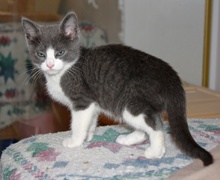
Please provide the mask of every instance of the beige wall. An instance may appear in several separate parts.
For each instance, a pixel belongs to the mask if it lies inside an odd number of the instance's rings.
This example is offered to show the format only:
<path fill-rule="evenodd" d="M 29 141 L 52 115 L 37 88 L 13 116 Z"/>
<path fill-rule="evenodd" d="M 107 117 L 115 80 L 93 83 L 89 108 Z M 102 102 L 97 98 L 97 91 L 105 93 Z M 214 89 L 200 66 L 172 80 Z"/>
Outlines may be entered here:
<path fill-rule="evenodd" d="M 61 6 L 59 12 L 59 13 L 63 15 L 67 13 L 67 12 L 71 10 L 75 11 L 80 21 L 87 21 L 95 23 L 96 25 L 106 31 L 108 38 L 108 42 L 111 43 L 120 43 L 119 34 L 121 30 L 121 13 L 119 9 L 118 8 L 118 0 L 96 0 L 95 2 L 97 3 L 98 7 L 97 9 L 95 8 L 90 4 L 89 4 L 87 0 L 64 0 L 61 2 Z"/>
<path fill-rule="evenodd" d="M 168 0 L 164 1 L 162 0 L 158 1 L 152 0 L 124 0 L 124 40 L 125 44 L 144 51 L 160 58 L 169 63 L 179 74 L 182 79 L 192 84 L 201 85 L 202 81 L 203 51 L 204 30 L 205 4 L 205 0 Z"/>

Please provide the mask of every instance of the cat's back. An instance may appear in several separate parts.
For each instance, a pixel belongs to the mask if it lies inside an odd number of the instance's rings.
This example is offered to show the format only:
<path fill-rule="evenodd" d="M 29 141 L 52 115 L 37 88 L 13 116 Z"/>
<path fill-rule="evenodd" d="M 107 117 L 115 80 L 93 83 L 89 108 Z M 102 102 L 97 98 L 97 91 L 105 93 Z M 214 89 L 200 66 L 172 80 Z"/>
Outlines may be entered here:
<path fill-rule="evenodd" d="M 112 45 L 106 45 L 93 48 L 87 49 L 82 48 L 82 57 L 87 60 L 88 67 L 99 72 L 107 71 L 111 74 L 117 74 L 118 76 L 122 76 L 133 77 L 138 76 L 143 78 L 147 77 L 149 79 L 159 79 L 175 77 L 178 79 L 177 73 L 173 69 L 168 63 L 156 57 L 136 49 L 126 46 L 118 44 L 114 44 Z"/>
<path fill-rule="evenodd" d="M 147 65 L 150 67 L 148 68 L 155 67 L 159 67 L 163 66 L 171 68 L 167 63 L 156 57 L 142 51 L 135 49 L 131 47 L 119 44 L 113 44 L 109 45 L 105 45 L 93 48 L 87 49 L 82 48 L 82 52 L 88 59 L 92 59 L 94 61 L 98 61 L 104 63 L 108 61 L 114 62 L 116 63 L 120 63 L 124 62 L 129 65 L 133 64 L 134 66 L 135 64 L 142 65 Z"/>

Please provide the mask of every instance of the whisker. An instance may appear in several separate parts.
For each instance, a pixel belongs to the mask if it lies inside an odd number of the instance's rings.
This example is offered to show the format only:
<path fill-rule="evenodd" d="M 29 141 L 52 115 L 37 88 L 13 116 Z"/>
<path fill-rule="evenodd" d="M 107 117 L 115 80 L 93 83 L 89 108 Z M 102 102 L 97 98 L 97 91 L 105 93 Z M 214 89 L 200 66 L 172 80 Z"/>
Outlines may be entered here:
<path fill-rule="evenodd" d="M 21 82 L 21 85 L 25 85 L 26 83 L 25 82 L 30 80 L 31 77 L 30 77 L 33 72 L 36 68 L 32 68 L 30 69 L 29 69 L 23 72 L 19 75 L 18 82 Z"/>
<path fill-rule="evenodd" d="M 36 68 L 32 68 L 34 69 L 28 70 L 30 71 L 26 73 L 28 74 L 24 80 L 25 86 L 29 85 L 27 84 L 29 83 L 33 83 L 33 77 L 36 76 L 39 70 Z"/>
<path fill-rule="evenodd" d="M 42 72 L 38 69 L 36 69 L 36 71 L 31 75 L 31 79 L 30 79 L 32 84 L 36 84 L 39 79 L 43 76 Z"/>

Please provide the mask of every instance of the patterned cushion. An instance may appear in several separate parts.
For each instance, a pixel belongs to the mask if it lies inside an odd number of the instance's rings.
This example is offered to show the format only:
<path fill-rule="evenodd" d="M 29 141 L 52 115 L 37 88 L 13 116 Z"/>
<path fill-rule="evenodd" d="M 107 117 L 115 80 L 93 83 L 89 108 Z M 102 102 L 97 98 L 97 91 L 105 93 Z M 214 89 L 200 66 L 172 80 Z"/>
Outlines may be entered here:
<path fill-rule="evenodd" d="M 145 149 L 150 145 L 148 140 L 141 144 L 130 146 L 125 146 L 115 143 L 115 139 L 121 134 L 125 134 L 131 131 L 124 126 L 110 126 L 98 127 L 94 136 L 90 142 L 85 142 L 82 146 L 74 148 L 66 148 L 61 145 L 63 139 L 71 136 L 70 132 L 63 132 L 52 134 L 41 135 L 35 136 L 22 140 L 6 149 L 1 157 L 2 167 L 2 179 L 40 179 L 38 180 L 48 179 L 110 179 L 165 179 L 178 170 L 191 163 L 193 160 L 179 151 L 171 140 L 167 124 L 165 123 L 164 131 L 165 133 L 166 152 L 164 157 L 160 159 L 148 159 L 143 156 Z M 198 144 L 208 150 L 212 149 L 220 143 L 220 119 L 206 119 L 204 120 L 189 120 L 189 128 L 194 138 Z M 1 171 L 0 173 L 0 180 L 1 178 Z"/>

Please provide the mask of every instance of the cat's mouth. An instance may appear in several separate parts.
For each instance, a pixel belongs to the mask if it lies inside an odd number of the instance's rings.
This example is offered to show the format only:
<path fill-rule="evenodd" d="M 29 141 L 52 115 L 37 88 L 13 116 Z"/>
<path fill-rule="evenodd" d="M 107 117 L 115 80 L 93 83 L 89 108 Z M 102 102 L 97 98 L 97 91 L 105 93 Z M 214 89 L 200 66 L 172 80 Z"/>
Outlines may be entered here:
<path fill-rule="evenodd" d="M 59 73 L 60 71 L 61 70 L 51 69 L 46 69 L 48 70 L 43 70 L 46 74 L 51 75 L 55 75 Z"/>
<path fill-rule="evenodd" d="M 41 70 L 46 74 L 52 76 L 50 75 L 55 75 L 59 73 L 60 73 L 60 72 L 63 68 L 63 64 L 59 63 L 56 64 L 58 65 L 54 65 L 53 63 L 53 67 L 51 64 L 51 66 L 49 65 L 45 62 L 46 63 L 41 64 Z"/>

